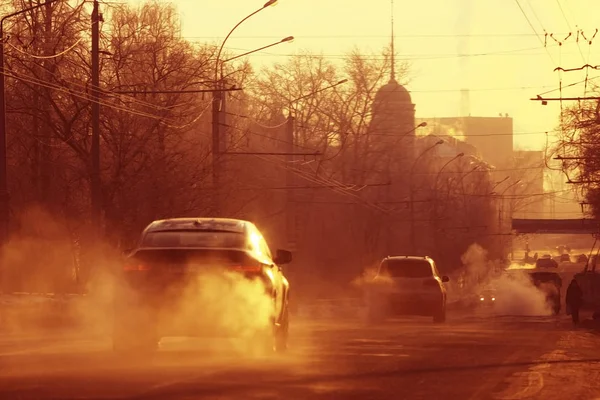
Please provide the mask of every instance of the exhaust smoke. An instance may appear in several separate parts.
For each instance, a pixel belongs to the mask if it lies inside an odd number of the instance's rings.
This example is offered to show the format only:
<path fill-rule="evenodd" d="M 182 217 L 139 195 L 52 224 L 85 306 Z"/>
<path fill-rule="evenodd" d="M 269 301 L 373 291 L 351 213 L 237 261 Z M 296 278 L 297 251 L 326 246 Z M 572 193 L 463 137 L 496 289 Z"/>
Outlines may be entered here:
<path fill-rule="evenodd" d="M 201 273 L 187 284 L 179 293 L 171 293 L 173 300 L 169 302 L 167 306 L 161 310 L 160 320 L 162 325 L 159 330 L 184 333 L 189 332 L 194 336 L 210 336 L 232 338 L 237 350 L 253 355 L 260 355 L 260 351 L 254 352 L 254 346 L 257 351 L 261 344 L 256 342 L 259 339 L 269 340 L 275 314 L 275 304 L 264 283 L 259 279 L 249 279 L 241 274 L 234 272 L 213 270 Z"/>
<path fill-rule="evenodd" d="M 552 309 L 547 300 L 546 294 L 542 289 L 535 286 L 528 275 L 526 271 L 516 271 L 510 274 L 503 274 L 491 280 L 490 284 L 496 288 L 496 296 L 495 313 L 502 315 L 543 316 L 552 315 Z"/>
<path fill-rule="evenodd" d="M 459 280 L 461 285 L 452 287 L 448 297 L 466 302 L 470 299 L 478 304 L 480 292 L 491 290 L 495 293 L 494 313 L 501 315 L 543 316 L 552 314 L 552 308 L 547 299 L 547 294 L 556 289 L 549 284 L 542 284 L 539 288 L 535 286 L 527 271 L 523 269 L 518 265 L 512 265 L 506 268 L 497 261 L 492 261 L 488 259 L 486 250 L 478 244 L 472 244 L 462 257 L 464 267 L 463 276 Z"/>
<path fill-rule="evenodd" d="M 112 338 L 115 304 L 115 293 L 129 290 L 121 274 L 124 258 L 118 250 L 103 243 L 86 243 L 86 257 L 79 263 L 75 262 L 79 256 L 74 245 L 73 233 L 69 231 L 67 223 L 39 208 L 32 208 L 22 214 L 18 222 L 20 229 L 18 234 L 13 236 L 0 255 L 1 266 L 0 275 L 0 331 L 44 336 L 52 329 L 104 340 Z M 232 338 L 228 342 L 235 345 L 239 353 L 255 355 L 258 344 L 255 338 L 263 338 L 271 328 L 275 310 L 272 295 L 268 293 L 262 280 L 248 278 L 237 272 L 207 270 L 192 279 L 188 279 L 185 286 L 179 286 L 179 293 L 171 293 L 173 300 L 161 313 L 174 328 L 198 328 L 198 336 L 205 335 L 209 338 Z M 182 336 L 188 336 L 188 332 L 183 332 Z M 24 292 L 17 296 L 14 292 Z M 136 291 L 130 291 L 134 297 Z"/>

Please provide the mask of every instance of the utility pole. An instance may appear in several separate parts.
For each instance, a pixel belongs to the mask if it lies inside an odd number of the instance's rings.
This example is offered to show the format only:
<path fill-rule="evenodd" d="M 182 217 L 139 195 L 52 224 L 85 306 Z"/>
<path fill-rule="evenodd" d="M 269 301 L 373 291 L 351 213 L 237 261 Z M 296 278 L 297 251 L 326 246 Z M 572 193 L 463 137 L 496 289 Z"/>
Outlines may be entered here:
<path fill-rule="evenodd" d="M 220 201 L 220 168 L 219 164 L 220 150 L 220 124 L 221 88 L 221 80 L 215 83 L 216 87 L 212 94 L 212 170 L 213 192 L 213 199 L 212 203 L 213 209 L 213 216 L 217 217 L 219 215 Z"/>
<path fill-rule="evenodd" d="M 411 251 L 413 255 L 417 255 L 417 237 L 416 239 L 415 209 L 414 188 L 412 184 L 409 187 L 409 201 L 410 223 L 410 235 Z M 411 175 L 410 180 L 411 178 L 411 182 L 413 178 Z M 435 219 L 435 212 L 434 217 Z"/>
<path fill-rule="evenodd" d="M 219 145 L 217 153 L 219 157 L 217 165 L 218 179 L 219 186 L 217 189 L 217 217 L 229 215 L 228 214 L 227 202 L 223 201 L 226 196 L 225 192 L 225 188 L 232 189 L 227 183 L 227 176 L 228 167 L 227 163 L 229 158 L 227 151 L 230 147 L 228 134 L 229 132 L 228 125 L 227 102 L 226 82 L 221 71 L 220 101 L 219 114 Z"/>
<path fill-rule="evenodd" d="M 444 143 L 444 140 L 439 140 L 427 148 L 418 155 L 414 160 L 409 171 L 409 196 L 410 204 L 409 202 L 410 210 L 410 236 L 411 250 L 412 254 L 417 254 L 417 243 L 415 218 L 414 195 L 414 178 L 415 168 L 420 158 L 424 156 L 428 152 L 435 148 L 435 147 Z M 409 133 L 415 131 L 417 128 L 426 126 L 428 124 L 423 122 L 409 132 Z"/>
<path fill-rule="evenodd" d="M 100 230 L 102 201 L 100 167 L 100 115 L 99 92 L 99 25 L 102 19 L 99 9 L 99 5 L 98 0 L 94 0 L 91 18 L 92 28 L 92 89 L 91 93 L 92 101 L 92 132 L 91 155 L 91 193 L 92 221 L 95 229 Z"/>
<path fill-rule="evenodd" d="M 294 117 L 292 116 L 290 110 L 290 114 L 288 115 L 285 127 L 286 155 L 287 166 L 286 167 L 286 185 L 289 189 L 286 192 L 286 215 L 287 219 L 286 223 L 287 243 L 288 249 L 291 251 L 295 250 L 297 245 L 296 228 L 296 215 L 295 192 L 292 188 L 294 185 L 293 165 L 295 148 L 294 137 Z"/>
<path fill-rule="evenodd" d="M 10 208 L 7 176 L 7 151 L 6 128 L 6 111 L 5 88 L 5 80 L 4 43 L 5 39 L 2 26 L 4 17 L 0 23 L 0 67 L 2 70 L 0 74 L 0 161 L 0 245 L 3 245 L 7 242 L 9 234 L 9 206 Z"/>
<path fill-rule="evenodd" d="M 216 87 L 212 92 L 212 165 L 213 193 L 212 210 L 215 217 L 220 216 L 223 211 L 222 206 L 222 179 L 224 168 L 225 157 L 227 142 L 227 138 L 221 136 L 221 126 L 227 127 L 226 106 L 226 99 L 227 95 L 224 83 L 222 71 L 220 77 L 216 83 Z"/>

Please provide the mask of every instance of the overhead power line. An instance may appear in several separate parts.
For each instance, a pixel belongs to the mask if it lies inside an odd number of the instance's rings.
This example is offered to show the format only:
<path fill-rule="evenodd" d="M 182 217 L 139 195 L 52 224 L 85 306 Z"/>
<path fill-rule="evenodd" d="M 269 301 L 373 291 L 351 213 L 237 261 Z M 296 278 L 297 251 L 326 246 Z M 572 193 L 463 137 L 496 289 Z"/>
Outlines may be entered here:
<path fill-rule="evenodd" d="M 574 31 L 573 30 L 569 21 L 567 17 L 560 1 L 561 0 L 556 0 L 556 2 L 565 21 L 568 27 L 570 32 Z M 579 34 L 579 30 L 577 33 L 577 39 L 576 43 L 583 62 L 586 62 L 586 60 L 581 48 L 578 38 Z"/>
<path fill-rule="evenodd" d="M 600 100 L 600 96 L 573 97 L 560 97 L 546 98 L 539 96 L 535 98 L 531 98 L 530 100 L 535 101 L 547 102 L 548 101 L 576 101 L 595 100 Z"/>
<path fill-rule="evenodd" d="M 8 42 L 4 43 L 6 44 L 10 47 L 22 54 L 23 54 L 35 59 L 51 59 L 60 57 L 66 54 L 74 49 L 83 39 L 81 38 L 68 48 L 56 54 L 44 56 L 42 56 L 31 54 L 23 50 L 22 50 Z"/>
<path fill-rule="evenodd" d="M 547 54 L 547 47 L 559 46 L 554 44 L 543 47 L 534 47 L 482 52 L 478 53 L 458 54 L 447 53 L 441 54 L 437 53 L 431 54 L 425 54 L 413 53 L 404 55 L 400 54 L 396 56 L 396 61 L 408 61 L 431 60 L 452 59 L 474 57 L 499 56 L 533 56 L 546 54 L 544 52 L 524 53 L 522 52 L 545 49 Z M 302 53 L 281 53 L 264 52 L 253 55 L 253 57 L 292 57 L 302 55 Z M 326 59 L 339 59 L 344 60 L 350 56 L 346 54 L 320 54 L 317 56 Z M 362 60 L 371 61 L 383 61 L 387 59 L 386 56 L 370 55 L 361 56 Z M 239 51 L 245 51 L 245 49 L 237 49 Z M 227 50 L 236 50 L 233 47 Z"/>
<path fill-rule="evenodd" d="M 536 36 L 544 48 L 549 57 L 552 62 L 553 65 L 557 65 L 547 48 L 547 44 L 546 40 L 542 40 L 541 36 L 540 36 L 523 8 L 520 3 L 519 0 L 515 0 L 515 2 L 529 25 Z M 538 18 L 538 20 L 539 21 L 541 26 L 541 23 Z M 533 9 L 530 4 L 531 9 L 532 8 L 533 11 Z"/>
<path fill-rule="evenodd" d="M 405 38 L 414 38 L 418 39 L 427 38 L 459 38 L 463 37 L 478 38 L 517 37 L 531 37 L 538 36 L 534 33 L 524 33 L 516 32 L 514 33 L 486 33 L 478 34 L 474 33 L 466 34 L 445 33 L 437 34 L 395 34 L 394 37 Z M 347 38 L 351 39 L 362 38 L 382 38 L 389 39 L 389 35 L 350 35 L 295 35 L 295 39 L 330 39 Z M 244 39 L 279 39 L 279 36 L 236 36 L 235 40 Z M 219 36 L 183 36 L 183 38 L 188 40 L 197 39 L 201 40 L 206 39 L 222 39 L 225 37 Z"/>

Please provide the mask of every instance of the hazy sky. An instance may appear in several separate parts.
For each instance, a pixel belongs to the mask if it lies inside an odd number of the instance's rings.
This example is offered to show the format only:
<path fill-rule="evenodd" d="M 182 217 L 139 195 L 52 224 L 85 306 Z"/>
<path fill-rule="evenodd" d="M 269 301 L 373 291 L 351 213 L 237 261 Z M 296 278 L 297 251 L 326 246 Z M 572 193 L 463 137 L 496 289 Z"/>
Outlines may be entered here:
<path fill-rule="evenodd" d="M 540 150 L 546 140 L 543 132 L 556 130 L 560 106 L 558 102 L 550 102 L 547 107 L 530 100 L 534 95 L 559 88 L 559 73 L 552 70 L 560 65 L 564 68 L 580 67 L 587 63 L 594 65 L 600 63 L 600 33 L 589 46 L 582 37 L 577 44 L 577 26 L 588 38 L 592 36 L 600 21 L 593 18 L 599 0 L 518 0 L 438 0 L 395 0 L 394 10 L 397 59 L 411 60 L 411 80 L 407 87 L 412 95 L 418 118 L 457 116 L 459 109 L 461 88 L 470 88 L 470 113 L 474 116 L 496 116 L 500 113 L 507 113 L 514 118 L 515 146 Z M 319 53 L 336 62 L 355 46 L 366 51 L 378 52 L 389 44 L 391 7 L 390 0 L 279 0 L 277 5 L 264 10 L 242 24 L 230 38 L 225 46 L 233 52 L 244 52 L 266 45 L 292 34 L 297 40 L 249 56 L 249 60 L 258 66 L 284 61 L 287 56 L 303 50 Z M 171 0 L 179 8 L 182 18 L 183 36 L 194 41 L 220 41 L 239 20 L 263 5 L 266 0 Z M 585 71 L 562 73 L 563 86 L 586 79 Z M 563 90 L 563 96 L 581 96 L 585 92 L 583 83 Z M 549 36 L 544 48 L 544 31 L 564 41 L 562 47 Z M 539 37 L 534 32 L 517 4 L 522 6 Z M 590 70 L 589 77 L 600 76 L 600 71 Z M 545 96 L 560 96 L 558 89 Z M 574 35 L 564 40 L 570 31 Z"/>

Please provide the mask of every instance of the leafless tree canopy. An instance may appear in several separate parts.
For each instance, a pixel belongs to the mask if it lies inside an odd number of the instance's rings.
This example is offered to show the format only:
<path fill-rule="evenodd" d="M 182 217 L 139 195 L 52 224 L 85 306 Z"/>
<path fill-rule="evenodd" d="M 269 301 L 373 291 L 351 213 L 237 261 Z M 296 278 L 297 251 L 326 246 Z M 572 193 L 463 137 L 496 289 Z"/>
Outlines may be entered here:
<path fill-rule="evenodd" d="M 561 138 L 554 152 L 557 158 L 561 158 L 561 166 L 566 180 L 573 183 L 573 189 L 578 191 L 589 205 L 587 212 L 594 217 L 600 216 L 600 158 L 597 152 L 600 142 L 600 100 L 580 102 L 564 109 L 561 118 Z M 595 87 L 593 93 L 597 93 L 599 88 Z"/>
<path fill-rule="evenodd" d="M 490 178 L 485 166 L 475 172 L 478 160 L 461 160 L 439 172 L 445 161 L 424 156 L 416 165 L 408 166 L 404 131 L 386 135 L 369 129 L 375 94 L 389 80 L 390 52 L 386 48 L 379 57 L 365 56 L 354 49 L 338 67 L 322 56 L 305 53 L 261 71 L 255 71 L 242 59 L 226 64 L 223 72 L 226 85 L 245 89 L 225 95 L 224 117 L 219 122 L 225 153 L 252 153 L 223 156 L 222 206 L 225 216 L 252 219 L 261 227 L 274 247 L 286 247 L 290 220 L 294 220 L 292 234 L 297 245 L 296 270 L 289 273 L 309 290 L 314 282 L 324 279 L 346 285 L 390 250 L 409 252 L 409 235 L 418 235 L 419 251 L 446 259 L 441 268 L 451 269 L 468 246 L 479 237 L 491 238 L 497 227 L 490 194 Z M 215 45 L 193 45 L 180 37 L 177 11 L 169 4 L 153 1 L 137 7 L 103 3 L 104 20 L 101 31 L 101 165 L 103 232 L 109 244 L 129 248 L 145 225 L 156 218 L 207 215 L 215 192 L 211 184 L 211 95 L 184 91 L 214 87 Z M 73 246 L 79 277 L 86 277 L 85 246 L 89 245 L 91 153 L 90 7 L 85 3 L 56 2 L 7 24 L 6 63 L 9 142 L 9 172 L 12 214 L 30 216 L 32 206 L 61 223 L 60 236 Z M 28 218 L 15 219 L 13 232 L 30 237 L 42 235 L 27 229 Z M 408 81 L 409 64 L 396 65 L 396 76 L 400 83 Z M 29 1 L 15 0 L 6 9 L 26 7 Z M 292 151 L 314 155 L 289 156 L 256 153 L 285 153 Z M 424 151 L 429 139 L 417 140 L 416 151 Z M 411 218 L 416 220 L 416 232 L 409 230 Z M 293 133 L 293 147 L 289 135 L 291 125 Z M 74 263 L 64 263 L 69 272 Z M 344 78 L 348 83 L 335 85 Z"/>

